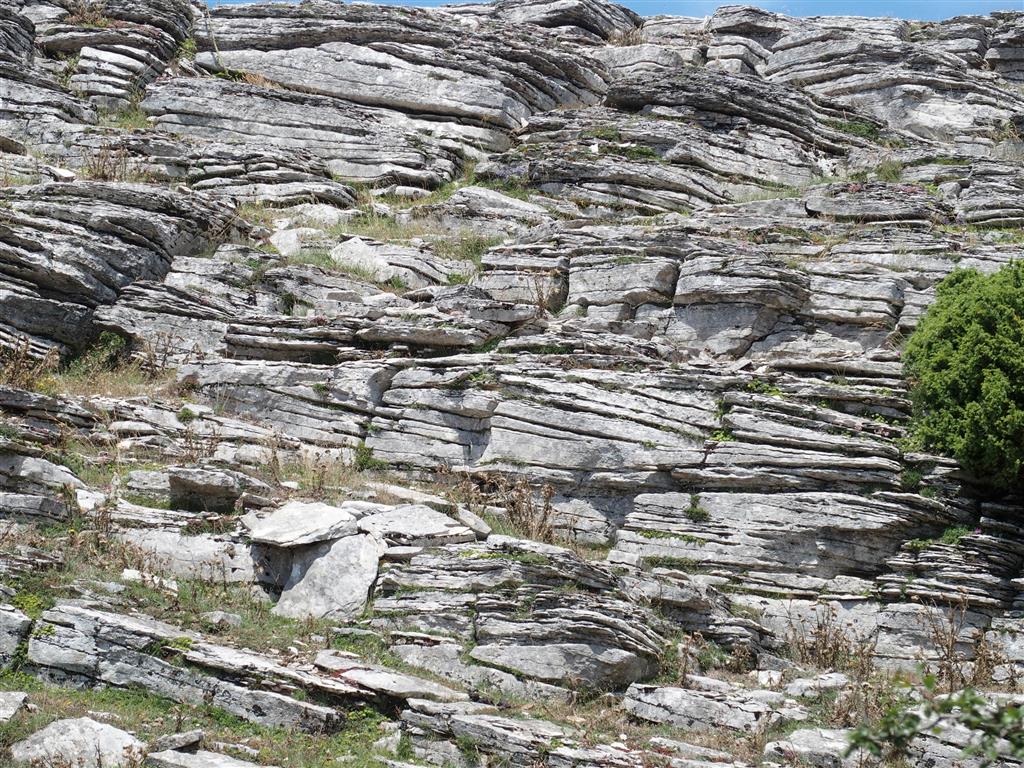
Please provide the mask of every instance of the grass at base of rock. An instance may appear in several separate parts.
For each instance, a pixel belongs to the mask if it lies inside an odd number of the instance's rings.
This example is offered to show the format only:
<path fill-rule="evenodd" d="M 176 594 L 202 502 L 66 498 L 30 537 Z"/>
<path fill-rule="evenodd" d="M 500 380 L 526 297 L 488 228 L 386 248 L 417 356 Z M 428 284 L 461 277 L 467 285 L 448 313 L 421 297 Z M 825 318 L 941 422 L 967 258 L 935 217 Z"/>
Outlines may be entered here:
<path fill-rule="evenodd" d="M 468 233 L 462 233 L 459 237 L 455 238 L 437 240 L 432 243 L 435 254 L 443 258 L 470 261 L 478 265 L 484 253 L 491 248 L 502 243 L 504 238 Z"/>
<path fill-rule="evenodd" d="M 77 690 L 45 684 L 26 674 L 7 672 L 0 674 L 0 691 L 27 691 L 31 703 L 39 708 L 34 712 L 23 711 L 9 722 L 0 724 L 0 757 L 13 744 L 55 720 L 88 716 L 132 732 L 143 741 L 171 733 L 199 728 L 204 731 L 207 745 L 215 742 L 240 745 L 257 751 L 257 762 L 291 768 L 333 768 L 342 763 L 355 768 L 382 765 L 372 745 L 385 734 L 381 727 L 386 718 L 369 707 L 359 707 L 350 711 L 341 729 L 333 734 L 304 733 L 296 729 L 270 728 L 252 724 L 215 707 L 182 705 L 140 690 L 116 688 Z M 244 760 L 255 759 L 245 751 L 227 749 L 226 753 Z"/>
<path fill-rule="evenodd" d="M 367 213 L 327 229 L 327 235 L 337 238 L 355 236 L 384 242 L 405 241 L 420 239 L 428 242 L 435 254 L 441 258 L 471 261 L 478 264 L 482 254 L 492 247 L 502 242 L 504 238 L 461 230 L 455 231 L 436 222 L 424 219 L 400 220 L 393 216 Z"/>
<path fill-rule="evenodd" d="M 128 356 L 126 340 L 116 335 L 104 331 L 93 345 L 74 359 L 62 365 L 56 353 L 52 352 L 42 357 L 33 357 L 27 343 L 0 351 L 0 384 L 29 390 L 47 395 L 98 396 L 125 398 L 143 395 L 176 395 L 174 371 L 143 363 Z"/>
<path fill-rule="evenodd" d="M 136 103 L 119 110 L 105 112 L 100 115 L 100 125 L 104 127 L 115 128 L 129 132 L 143 130 L 150 126 L 146 113 Z"/>
<path fill-rule="evenodd" d="M 336 238 L 352 235 L 384 242 L 426 237 L 432 234 L 439 234 L 438 228 L 429 222 L 412 220 L 408 221 L 400 220 L 394 216 L 367 212 L 325 230 L 329 236 Z"/>
<path fill-rule="evenodd" d="M 310 249 L 285 259 L 283 263 L 287 265 L 300 265 L 304 264 L 318 267 L 328 272 L 344 275 L 353 279 L 372 284 L 383 290 L 401 292 L 409 289 L 400 276 L 394 276 L 386 280 L 380 280 L 376 272 L 358 265 L 342 263 L 335 260 L 327 249 Z"/>
<path fill-rule="evenodd" d="M 107 371 L 80 371 L 73 369 L 54 375 L 45 389 L 45 393 L 87 397 L 105 396 L 103 397 L 126 398 L 164 394 L 174 394 L 176 389 L 175 372 L 170 370 L 152 374 L 144 370 L 140 364 L 132 362 Z"/>
<path fill-rule="evenodd" d="M 78 596 L 77 587 L 92 582 L 121 584 L 125 590 L 111 597 L 116 610 L 135 608 L 153 617 L 207 635 L 211 641 L 261 651 L 272 649 L 286 652 L 290 647 L 308 654 L 329 647 L 331 621 L 299 621 L 273 615 L 270 600 L 261 597 L 251 585 L 226 582 L 226 576 L 209 580 L 177 578 L 178 590 L 175 595 L 135 582 L 121 582 L 122 570 L 129 568 L 158 576 L 171 577 L 155 558 L 99 529 L 103 522 L 77 517 L 68 522 L 33 531 L 28 529 L 16 537 L 8 536 L 7 544 L 19 543 L 33 546 L 62 558 L 63 565 L 56 568 L 34 570 L 10 582 L 17 591 L 14 600 L 23 603 L 25 612 L 39 614 L 59 599 Z M 201 614 L 219 610 L 238 614 L 242 619 L 241 626 L 218 630 L 210 626 Z"/>

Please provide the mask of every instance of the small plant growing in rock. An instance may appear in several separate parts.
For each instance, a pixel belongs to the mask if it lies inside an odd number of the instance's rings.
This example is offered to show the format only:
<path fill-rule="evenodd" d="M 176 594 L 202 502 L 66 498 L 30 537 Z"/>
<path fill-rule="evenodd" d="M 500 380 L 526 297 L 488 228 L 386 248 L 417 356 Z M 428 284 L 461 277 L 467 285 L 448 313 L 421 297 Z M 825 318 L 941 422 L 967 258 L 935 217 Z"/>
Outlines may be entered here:
<path fill-rule="evenodd" d="M 32 619 L 38 619 L 43 612 L 53 606 L 54 602 L 52 598 L 48 595 L 33 592 L 21 591 L 11 598 L 11 604 L 20 610 L 27 616 Z"/>
<path fill-rule="evenodd" d="M 884 160 L 876 167 L 875 172 L 876 177 L 880 180 L 890 182 L 897 182 L 901 179 L 904 167 L 902 163 L 894 160 Z"/>
<path fill-rule="evenodd" d="M 132 131 L 143 130 L 149 127 L 148 117 L 140 105 L 145 92 L 137 87 L 132 89 L 130 100 L 126 105 L 118 109 L 104 111 L 100 112 L 100 125 L 131 132 Z"/>
<path fill-rule="evenodd" d="M 771 382 L 761 379 L 755 378 L 748 383 L 746 387 L 748 391 L 769 396 L 780 398 L 784 397 L 784 393 L 778 386 Z"/>
<path fill-rule="evenodd" d="M 175 57 L 180 60 L 186 60 L 191 61 L 195 59 L 197 52 L 197 47 L 195 39 L 190 37 L 180 44 Z"/>
<path fill-rule="evenodd" d="M 901 473 L 900 480 L 900 484 L 902 489 L 908 492 L 915 492 L 919 490 L 923 476 L 922 470 L 911 468 L 907 468 Z"/>
<path fill-rule="evenodd" d="M 876 125 L 863 121 L 848 121 L 830 120 L 825 123 L 837 130 L 847 134 L 867 139 L 873 142 L 878 142 L 880 138 L 880 130 Z"/>
<path fill-rule="evenodd" d="M 373 454 L 373 449 L 360 442 L 358 446 L 355 448 L 353 464 L 354 468 L 360 472 L 384 469 L 388 467 L 387 462 L 375 458 Z"/>
<path fill-rule="evenodd" d="M 78 26 L 96 28 L 105 28 L 111 26 L 112 21 L 106 14 L 106 6 L 104 1 L 94 2 L 90 0 L 75 0 L 68 7 L 69 14 L 63 19 L 65 23 Z"/>
<path fill-rule="evenodd" d="M 436 240 L 433 244 L 433 250 L 439 257 L 460 260 L 468 260 L 479 266 L 483 254 L 490 248 L 502 243 L 505 238 L 495 237 L 471 233 L 462 233 L 457 237 Z"/>
<path fill-rule="evenodd" d="M 964 526 L 953 526 L 944 531 L 940 539 L 942 543 L 949 545 L 957 545 L 962 537 L 970 533 L 972 530 Z"/>
<path fill-rule="evenodd" d="M 80 54 L 76 54 L 58 60 L 62 61 L 63 65 L 57 76 L 57 80 L 63 88 L 70 89 L 72 77 L 76 72 L 80 58 Z"/>
<path fill-rule="evenodd" d="M 100 181 L 125 181 L 130 177 L 129 164 L 129 155 L 125 147 L 117 147 L 105 146 L 98 149 L 94 154 L 87 158 L 80 171 L 80 175 L 86 179 Z"/>
<path fill-rule="evenodd" d="M 599 126 L 585 131 L 580 135 L 587 138 L 594 138 L 609 141 L 621 141 L 621 135 L 619 129 L 613 126 Z"/>
<path fill-rule="evenodd" d="M 196 413 L 186 406 L 184 406 L 178 411 L 177 415 L 178 421 L 184 424 L 188 424 L 195 420 L 198 416 Z"/>
<path fill-rule="evenodd" d="M 915 538 L 907 541 L 903 546 L 910 551 L 916 553 L 923 551 L 935 543 L 932 539 Z"/>
<path fill-rule="evenodd" d="M 688 519 L 694 522 L 704 522 L 710 519 L 710 514 L 704 508 L 700 506 L 700 498 L 698 494 L 691 494 L 690 499 L 690 506 L 685 510 L 685 514 Z"/>
<path fill-rule="evenodd" d="M 656 555 L 644 558 L 644 564 L 653 569 L 662 568 L 682 571 L 685 573 L 695 573 L 699 571 L 699 563 L 693 559 L 684 557 Z"/>

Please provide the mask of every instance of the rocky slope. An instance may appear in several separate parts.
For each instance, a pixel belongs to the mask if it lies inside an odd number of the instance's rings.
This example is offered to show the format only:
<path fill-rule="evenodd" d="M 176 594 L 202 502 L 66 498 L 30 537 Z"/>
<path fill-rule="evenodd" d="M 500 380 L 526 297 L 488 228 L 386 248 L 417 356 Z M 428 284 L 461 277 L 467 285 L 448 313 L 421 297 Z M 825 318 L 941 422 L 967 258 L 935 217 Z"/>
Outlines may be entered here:
<path fill-rule="evenodd" d="M 408 765 L 705 766 L 870 764 L 865 755 L 844 756 L 847 731 L 903 697 L 895 682 L 929 664 L 947 684 L 1013 697 L 1024 668 L 1024 539 L 1019 498 L 993 499 L 951 460 L 917 450 L 899 352 L 945 275 L 959 266 L 991 272 L 1024 252 L 1024 12 L 923 23 L 849 17 L 794 19 L 736 5 L 707 18 L 642 17 L 603 0 L 510 0 L 429 10 L 315 2 L 199 8 L 183 0 L 0 0 L 0 566 L 1 746 L 16 766 Z M 960 749 L 972 736 L 954 730 L 914 742 L 914 765 L 976 766 Z"/>

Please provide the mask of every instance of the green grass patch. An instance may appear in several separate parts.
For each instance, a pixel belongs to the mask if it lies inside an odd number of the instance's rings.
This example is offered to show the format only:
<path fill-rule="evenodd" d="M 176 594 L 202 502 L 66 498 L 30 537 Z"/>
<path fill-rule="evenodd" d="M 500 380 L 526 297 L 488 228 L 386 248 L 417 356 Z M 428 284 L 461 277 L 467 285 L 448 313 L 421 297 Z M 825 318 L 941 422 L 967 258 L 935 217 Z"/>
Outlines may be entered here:
<path fill-rule="evenodd" d="M 678 570 L 688 573 L 694 573 L 698 572 L 700 567 L 698 562 L 690 558 L 674 556 L 659 556 L 644 557 L 644 564 L 651 568 L 662 568 Z"/>
<path fill-rule="evenodd" d="M 138 104 L 133 104 L 124 108 L 112 111 L 102 112 L 99 117 L 99 124 L 104 127 L 114 128 L 130 132 L 144 130 L 150 127 L 148 117 Z"/>
<path fill-rule="evenodd" d="M 867 139 L 873 142 L 878 143 L 881 137 L 879 128 L 874 124 L 862 121 L 850 121 L 826 120 L 825 123 L 831 127 L 841 132 L 854 136 Z"/>
<path fill-rule="evenodd" d="M 972 532 L 970 528 L 963 526 L 954 526 L 946 529 L 939 540 L 944 544 L 955 546 L 959 544 L 960 539 Z"/>
<path fill-rule="evenodd" d="M 203 729 L 208 743 L 243 744 L 257 751 L 258 763 L 309 768 L 336 768 L 342 758 L 351 768 L 367 768 L 382 764 L 372 744 L 384 735 L 381 727 L 387 718 L 369 707 L 359 706 L 343 713 L 344 720 L 338 732 L 332 734 L 304 733 L 296 729 L 262 727 L 243 720 L 215 707 L 182 705 L 139 689 L 110 688 L 90 690 L 77 690 L 45 684 L 25 674 L 7 672 L 0 675 L 0 691 L 25 691 L 38 710 L 31 712 L 23 711 L 9 722 L 0 724 L 0 754 L 13 744 L 58 719 L 94 716 L 96 712 L 109 713 L 111 723 L 119 728 L 131 730 L 144 742 L 163 735 L 194 729 Z M 252 755 L 228 749 L 227 753 L 241 759 L 253 760 Z"/>

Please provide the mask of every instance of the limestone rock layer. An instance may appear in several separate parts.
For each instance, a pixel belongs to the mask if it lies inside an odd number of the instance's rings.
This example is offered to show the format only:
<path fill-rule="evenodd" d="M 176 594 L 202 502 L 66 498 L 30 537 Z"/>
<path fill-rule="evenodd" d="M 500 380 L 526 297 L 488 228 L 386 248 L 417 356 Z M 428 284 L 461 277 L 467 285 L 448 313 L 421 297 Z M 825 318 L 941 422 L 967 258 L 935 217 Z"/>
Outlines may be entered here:
<path fill-rule="evenodd" d="M 945 277 L 960 267 L 990 273 L 1024 256 L 1024 11 L 923 22 L 855 17 L 793 18 L 749 7 L 724 5 L 709 17 L 642 16 L 605 0 L 510 0 L 427 9 L 319 1 L 204 7 L 179 0 L 0 0 L 0 665 L 0 718 L 8 724 L 0 764 L 219 767 L 286 765 L 591 766 L 606 768 L 876 764 L 845 752 L 849 730 L 898 697 L 891 676 L 937 672 L 951 690 L 973 686 L 994 703 L 1014 702 L 1024 669 L 1024 535 L 1021 498 L 994 495 L 953 460 L 918 449 L 900 353 Z M 972 733 L 952 730 L 912 740 L 905 764 L 973 768 Z"/>

